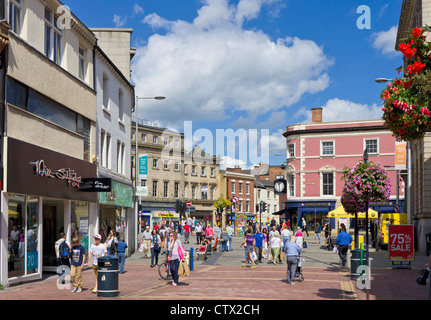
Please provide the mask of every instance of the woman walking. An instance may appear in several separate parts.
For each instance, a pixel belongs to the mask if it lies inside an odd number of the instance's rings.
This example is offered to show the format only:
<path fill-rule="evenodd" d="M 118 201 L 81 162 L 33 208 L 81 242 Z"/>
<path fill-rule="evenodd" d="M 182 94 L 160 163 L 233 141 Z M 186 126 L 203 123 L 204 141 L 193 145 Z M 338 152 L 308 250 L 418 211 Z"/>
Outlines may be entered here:
<path fill-rule="evenodd" d="M 296 240 L 296 242 L 300 247 L 302 250 L 303 244 L 303 234 L 300 227 L 298 225 L 297 230 L 295 234 Z"/>
<path fill-rule="evenodd" d="M 279 233 L 280 232 L 276 231 L 271 239 L 271 248 L 273 259 L 273 263 L 276 264 L 280 253 L 281 241 L 279 237 Z"/>
<path fill-rule="evenodd" d="M 178 283 L 178 271 L 179 269 L 180 261 L 184 259 L 185 257 L 186 252 L 181 243 L 179 238 L 177 238 L 177 234 L 174 232 L 170 232 L 169 237 L 169 244 L 168 246 L 170 254 L 171 259 L 170 264 L 170 269 L 173 280 L 172 285 L 177 287 Z"/>
<path fill-rule="evenodd" d="M 256 268 L 256 265 L 252 256 L 252 254 L 254 250 L 255 243 L 255 239 L 253 235 L 252 234 L 251 230 L 248 229 L 246 232 L 246 236 L 244 238 L 244 242 L 239 246 L 241 247 L 244 245 L 246 245 L 246 253 L 247 251 L 246 259 L 246 263 L 241 266 L 246 267 L 247 264 L 249 259 L 250 259 L 252 263 L 252 267 L 250 268 Z"/>
<path fill-rule="evenodd" d="M 161 243 L 162 245 L 161 239 L 156 229 L 154 229 L 152 230 L 151 249 L 151 268 L 158 265 L 158 257 L 161 247 Z M 155 264 L 153 263 L 154 261 L 155 258 Z"/>

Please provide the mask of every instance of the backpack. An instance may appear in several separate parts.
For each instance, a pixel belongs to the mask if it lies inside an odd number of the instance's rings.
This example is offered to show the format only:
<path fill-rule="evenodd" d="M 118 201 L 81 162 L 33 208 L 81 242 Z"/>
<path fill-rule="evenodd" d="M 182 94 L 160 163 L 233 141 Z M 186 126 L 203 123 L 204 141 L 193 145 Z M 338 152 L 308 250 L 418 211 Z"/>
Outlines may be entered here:
<path fill-rule="evenodd" d="M 110 254 L 114 255 L 117 250 L 115 249 L 117 249 L 116 246 L 117 245 L 114 239 L 112 239 L 110 249 Z"/>
<path fill-rule="evenodd" d="M 69 259 L 70 257 L 70 249 L 65 240 L 60 244 L 59 249 L 59 254 L 61 259 Z"/>

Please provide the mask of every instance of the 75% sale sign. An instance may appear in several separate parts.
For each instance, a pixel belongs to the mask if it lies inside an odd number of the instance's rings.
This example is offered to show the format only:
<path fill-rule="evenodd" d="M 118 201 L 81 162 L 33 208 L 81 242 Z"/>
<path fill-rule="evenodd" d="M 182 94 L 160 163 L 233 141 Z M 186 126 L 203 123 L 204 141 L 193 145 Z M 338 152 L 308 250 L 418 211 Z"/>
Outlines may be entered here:
<path fill-rule="evenodd" d="M 413 225 L 389 225 L 389 260 L 396 261 L 414 261 L 414 232 Z"/>

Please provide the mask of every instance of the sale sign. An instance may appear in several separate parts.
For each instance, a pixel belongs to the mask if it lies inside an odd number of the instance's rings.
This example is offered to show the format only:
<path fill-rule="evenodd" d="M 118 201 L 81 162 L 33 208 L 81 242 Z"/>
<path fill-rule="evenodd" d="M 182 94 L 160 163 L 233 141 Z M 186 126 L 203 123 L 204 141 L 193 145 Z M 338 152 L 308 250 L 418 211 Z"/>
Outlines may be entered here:
<path fill-rule="evenodd" d="M 389 243 L 388 247 L 389 255 L 389 260 L 394 261 L 414 261 L 414 232 L 413 225 L 389 225 Z"/>

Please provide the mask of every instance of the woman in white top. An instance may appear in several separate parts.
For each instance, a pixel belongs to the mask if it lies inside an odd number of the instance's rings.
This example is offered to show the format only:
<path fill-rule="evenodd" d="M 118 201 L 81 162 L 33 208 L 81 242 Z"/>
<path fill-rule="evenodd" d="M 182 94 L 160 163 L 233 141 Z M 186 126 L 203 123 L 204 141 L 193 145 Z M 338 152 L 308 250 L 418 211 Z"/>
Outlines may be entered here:
<path fill-rule="evenodd" d="M 151 247 L 151 268 L 155 267 L 154 266 L 158 265 L 158 255 L 161 249 L 162 241 L 161 243 L 161 238 L 158 233 L 157 235 L 157 230 L 155 229 L 152 230 Z M 155 258 L 155 264 L 153 264 L 154 260 Z"/>
<path fill-rule="evenodd" d="M 273 258 L 273 262 L 275 265 L 280 252 L 281 242 L 280 238 L 279 237 L 279 232 L 275 230 L 274 235 L 271 239 L 271 249 Z"/>
<path fill-rule="evenodd" d="M 182 244 L 181 243 L 179 238 L 177 238 L 177 233 L 175 232 L 170 232 L 169 235 L 169 244 L 168 246 L 171 259 L 170 264 L 170 270 L 173 278 L 173 282 L 172 285 L 177 287 L 178 283 L 178 273 L 181 257 L 185 257 L 185 251 Z"/>
<path fill-rule="evenodd" d="M 109 230 L 109 234 L 107 239 L 105 243 L 106 249 L 107 247 L 108 255 L 116 256 L 115 255 L 116 251 L 113 246 L 114 246 L 119 243 L 115 233 L 114 229 Z"/>

